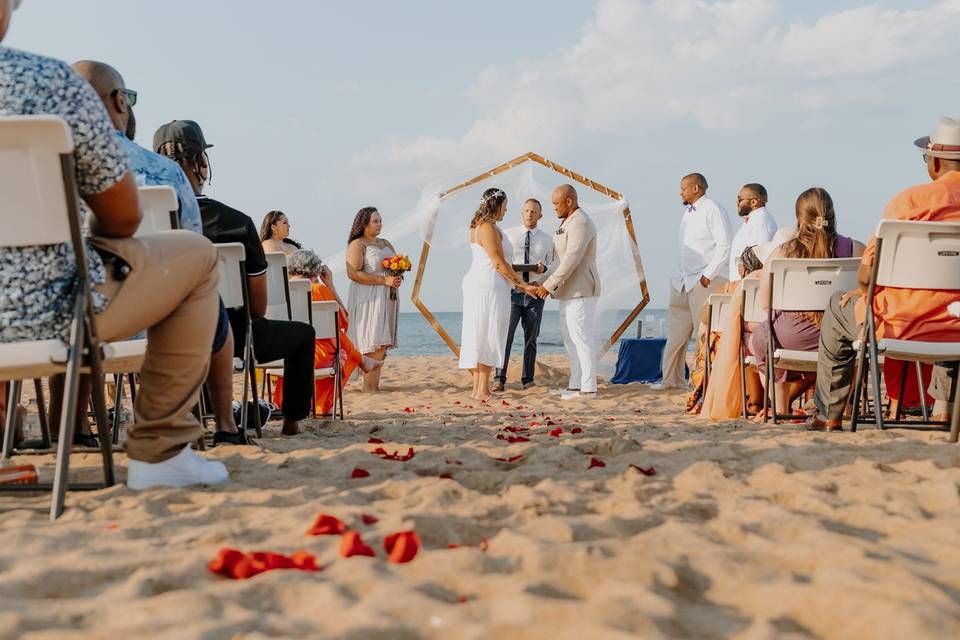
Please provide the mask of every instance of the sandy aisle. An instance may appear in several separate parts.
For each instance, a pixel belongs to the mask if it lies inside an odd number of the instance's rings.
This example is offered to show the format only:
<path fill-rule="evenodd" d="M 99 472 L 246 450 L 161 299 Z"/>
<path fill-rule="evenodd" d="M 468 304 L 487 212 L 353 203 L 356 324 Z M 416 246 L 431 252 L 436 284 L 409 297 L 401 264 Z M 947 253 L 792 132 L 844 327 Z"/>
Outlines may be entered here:
<path fill-rule="evenodd" d="M 489 408 L 462 401 L 468 385 L 448 357 L 391 359 L 384 374 L 388 392 L 373 396 L 347 391 L 345 424 L 310 424 L 300 438 L 281 439 L 273 422 L 260 447 L 220 448 L 209 454 L 226 462 L 234 480 L 223 488 L 132 492 L 123 487 L 68 497 L 68 510 L 55 526 L 46 521 L 47 498 L 0 497 L 0 637 L 53 638 L 90 637 L 232 638 L 237 637 L 454 638 L 960 638 L 960 447 L 946 444 L 946 434 L 907 431 L 810 434 L 791 426 L 761 427 L 741 422 L 713 423 L 681 418 L 681 396 L 650 393 L 640 386 L 603 386 L 597 402 L 561 405 L 543 387 L 525 392 L 509 390 Z M 316 554 L 325 568 L 321 573 L 277 571 L 236 583 L 209 574 L 205 564 L 222 546 L 288 552 L 304 549 Z M 303 534 L 320 511 L 335 515 L 359 529 L 381 557 L 341 559 L 337 537 L 307 537 Z M 383 561 L 382 537 L 403 528 L 416 528 L 425 546 L 413 562 L 397 566 Z M 526 431 L 532 442 L 511 443 L 495 438 L 502 426 L 530 427 L 530 411 L 541 411 L 560 424 Z M 371 455 L 368 437 L 382 438 L 388 451 L 416 449 L 410 462 L 387 461 Z M 96 457 L 75 455 L 74 468 L 93 473 Z M 361 512 L 380 518 L 372 527 L 359 524 Z M 370 478 L 350 480 L 353 467 L 366 468 Z M 450 544 L 479 545 L 486 537 L 490 547 L 446 548 Z M 525 456 L 516 463 L 495 462 L 494 457 Z M 651 478 L 627 466 L 655 467 Z M 592 456 L 607 466 L 587 469 Z M 556 425 L 564 429 L 559 438 L 547 434 Z"/>

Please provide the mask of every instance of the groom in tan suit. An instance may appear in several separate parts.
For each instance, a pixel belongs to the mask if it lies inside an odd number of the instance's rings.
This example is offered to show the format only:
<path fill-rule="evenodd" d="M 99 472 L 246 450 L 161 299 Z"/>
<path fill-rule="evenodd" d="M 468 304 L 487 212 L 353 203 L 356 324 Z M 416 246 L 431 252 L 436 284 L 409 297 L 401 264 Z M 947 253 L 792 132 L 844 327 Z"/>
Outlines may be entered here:
<path fill-rule="evenodd" d="M 599 276 L 596 264 L 596 230 L 591 219 L 579 206 L 577 193 L 573 186 L 567 184 L 556 188 L 552 195 L 553 206 L 561 223 L 554 237 L 556 261 L 547 278 L 538 288 L 537 294 L 541 299 L 550 295 L 559 300 L 562 335 L 570 363 L 570 376 L 567 390 L 558 392 L 564 400 L 582 397 L 594 397 L 597 391 L 596 372 L 596 354 L 593 342 L 593 328 L 597 299 L 600 292 Z"/>

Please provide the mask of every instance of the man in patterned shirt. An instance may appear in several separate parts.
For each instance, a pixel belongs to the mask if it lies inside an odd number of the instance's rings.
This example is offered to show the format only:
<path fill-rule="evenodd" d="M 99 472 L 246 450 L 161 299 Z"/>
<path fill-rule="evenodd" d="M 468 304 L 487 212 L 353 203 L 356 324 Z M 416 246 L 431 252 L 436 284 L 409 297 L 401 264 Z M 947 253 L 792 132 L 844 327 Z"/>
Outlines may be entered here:
<path fill-rule="evenodd" d="M 134 489 L 227 481 L 228 475 L 222 463 L 205 460 L 191 451 L 190 446 L 203 432 L 190 411 L 206 372 L 217 315 L 217 285 L 216 252 L 209 241 L 194 232 L 178 231 L 133 240 L 141 217 L 135 179 L 100 100 L 88 84 L 63 62 L 0 46 L 0 116 L 51 115 L 64 119 L 72 134 L 80 213 L 87 220 L 91 235 L 85 243 L 98 333 L 104 341 L 121 339 L 148 329 L 148 345 L 135 407 L 136 421 L 129 431 L 126 447 L 129 458 L 127 485 Z M 68 244 L 0 249 L 0 342 L 68 338 L 73 306 L 79 286 L 73 251 Z M 16 0 L 0 0 L 0 42 L 6 33 Z M 0 209 L 5 224 L 19 224 L 17 210 Z M 104 262 L 113 262 L 115 269 L 106 270 Z"/>

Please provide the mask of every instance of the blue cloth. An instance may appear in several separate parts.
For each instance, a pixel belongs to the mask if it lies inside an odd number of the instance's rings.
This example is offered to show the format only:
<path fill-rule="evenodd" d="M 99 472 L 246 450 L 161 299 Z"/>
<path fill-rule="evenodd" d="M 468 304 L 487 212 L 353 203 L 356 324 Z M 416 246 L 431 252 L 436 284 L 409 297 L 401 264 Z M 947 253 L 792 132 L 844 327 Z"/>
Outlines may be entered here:
<path fill-rule="evenodd" d="M 611 380 L 612 384 L 624 384 L 632 382 L 649 383 L 661 382 L 662 377 L 661 364 L 663 351 L 666 344 L 666 338 L 642 338 L 640 339 L 621 339 L 620 344 L 615 374 Z"/>
<path fill-rule="evenodd" d="M 130 140 L 122 132 L 116 131 L 117 135 L 135 174 L 138 186 L 169 186 L 175 188 L 180 206 L 179 212 L 180 228 L 202 234 L 202 224 L 199 206 L 192 188 L 186 176 L 180 166 L 172 160 L 142 147 Z"/>

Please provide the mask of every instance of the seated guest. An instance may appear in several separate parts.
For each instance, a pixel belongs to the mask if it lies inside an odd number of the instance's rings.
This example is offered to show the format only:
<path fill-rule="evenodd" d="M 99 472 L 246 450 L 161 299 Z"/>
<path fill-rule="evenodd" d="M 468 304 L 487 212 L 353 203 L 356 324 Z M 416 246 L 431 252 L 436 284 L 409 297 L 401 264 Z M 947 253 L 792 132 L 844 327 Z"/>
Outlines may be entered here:
<path fill-rule="evenodd" d="M 288 256 L 301 249 L 302 245 L 290 237 L 290 225 L 288 219 L 282 211 L 270 211 L 265 216 L 260 229 L 260 237 L 264 252 L 282 252 Z"/>
<path fill-rule="evenodd" d="M 335 288 L 332 273 L 314 252 L 309 250 L 298 250 L 288 258 L 288 272 L 291 279 L 304 279 L 312 282 L 312 301 L 336 301 L 340 308 L 339 326 L 340 337 L 341 389 L 357 367 L 365 374 L 382 365 L 384 361 L 371 358 L 360 353 L 348 336 L 349 319 L 346 309 Z M 331 411 L 336 394 L 333 378 L 322 378 L 315 380 L 315 408 L 317 413 L 322 415 Z M 315 339 L 314 365 L 317 369 L 331 367 L 336 353 L 336 344 L 332 338 Z M 280 376 L 276 385 L 273 402 L 281 406 L 283 398 L 283 377 Z"/>
<path fill-rule="evenodd" d="M 0 109 L 0 116 L 49 115 L 61 117 L 71 129 L 80 212 L 91 232 L 85 243 L 98 336 L 105 341 L 118 340 L 148 329 L 148 344 L 135 406 L 136 422 L 130 427 L 125 449 L 129 457 L 127 485 L 135 490 L 156 486 L 184 486 L 196 483 L 214 484 L 228 480 L 227 469 L 219 462 L 205 460 L 189 448 L 203 433 L 190 411 L 205 376 L 217 315 L 217 285 L 216 252 L 208 240 L 185 230 L 132 240 L 141 218 L 136 182 L 112 125 L 95 91 L 63 62 L 0 46 Z M 68 340 L 78 282 L 73 250 L 68 244 L 0 249 L 0 291 L 20 290 L 21 296 L 0 296 L 0 342 L 51 339 Z M 0 39 L 5 35 L 14 4 L 9 0 L 0 0 Z"/>
<path fill-rule="evenodd" d="M 737 212 L 743 223 L 736 231 L 730 246 L 729 280 L 732 284 L 741 278 L 739 271 L 739 261 L 745 249 L 754 246 L 771 241 L 777 231 L 777 223 L 769 212 L 766 207 L 768 197 L 766 188 L 762 185 L 757 183 L 749 183 L 742 187 L 737 198 Z"/>
<path fill-rule="evenodd" d="M 769 297 L 769 261 L 777 258 L 824 259 L 857 257 L 863 253 L 864 245 L 838 233 L 834 206 L 828 191 L 817 187 L 804 191 L 796 201 L 796 235 L 771 253 L 762 274 L 759 293 L 762 306 L 766 310 Z M 819 340 L 822 312 L 809 311 L 775 311 L 772 316 L 774 348 L 804 351 L 816 351 Z M 788 407 L 791 400 L 811 386 L 812 377 L 777 369 L 775 373 L 775 399 L 778 407 Z M 771 325 L 764 321 L 752 334 L 750 351 L 756 359 L 761 381 L 766 385 L 767 344 Z"/>
<path fill-rule="evenodd" d="M 866 301 L 863 295 L 869 285 L 875 254 L 875 239 L 871 238 L 864 252 L 858 273 L 859 289 L 833 298 L 824 316 L 820 338 L 815 402 L 818 411 L 806 422 L 809 429 L 840 430 L 854 374 L 856 352 L 851 345 L 860 335 L 866 315 Z M 915 144 L 922 151 L 928 174 L 932 182 L 911 187 L 894 196 L 883 212 L 884 220 L 960 221 L 960 119 L 942 118 L 931 136 L 918 139 Z M 929 341 L 960 341 L 960 321 L 948 314 L 948 304 L 960 301 L 960 293 L 953 291 L 914 289 L 894 289 L 878 287 L 875 294 L 873 309 L 877 337 Z M 930 393 L 936 399 L 932 418 L 939 420 L 949 420 L 951 377 L 956 370 L 938 365 L 934 370 Z M 856 297 L 855 305 L 849 302 Z"/>
<path fill-rule="evenodd" d="M 215 243 L 239 242 L 244 245 L 250 298 L 250 314 L 253 319 L 253 345 L 257 362 L 269 362 L 283 358 L 288 390 L 282 406 L 283 418 L 282 435 L 296 435 L 299 431 L 299 421 L 308 417 L 313 376 L 313 345 L 315 332 L 309 324 L 297 322 L 269 320 L 264 317 L 267 298 L 266 259 L 255 225 L 250 217 L 202 193 L 210 174 L 210 164 L 207 149 L 213 146 L 207 144 L 201 128 L 194 121 L 178 120 L 160 127 L 154 135 L 154 147 L 157 152 L 178 162 L 187 175 L 200 206 L 204 235 Z M 234 357 L 242 357 L 247 331 L 245 315 L 241 310 L 231 309 L 228 313 L 234 339 Z"/>
<path fill-rule="evenodd" d="M 178 164 L 168 158 L 148 150 L 134 143 L 136 121 L 133 108 L 137 94 L 126 88 L 123 78 L 114 68 L 104 63 L 93 61 L 81 61 L 73 64 L 74 70 L 90 84 L 100 97 L 117 132 L 117 137 L 130 163 L 139 184 L 146 186 L 169 186 L 175 189 L 178 198 L 180 227 L 202 234 L 200 210 L 190 182 Z M 232 398 L 233 340 L 226 311 L 221 302 L 219 306 L 218 319 L 207 382 L 216 425 L 214 444 L 242 444 L 242 437 L 236 426 L 231 408 Z M 64 378 L 59 375 L 56 380 L 51 380 L 52 398 L 57 398 Z M 52 402 L 52 424 L 57 425 L 57 402 Z M 88 427 L 85 419 L 77 433 L 82 435 Z M 84 444 L 96 446 L 96 442 L 90 442 L 87 435 Z"/>

